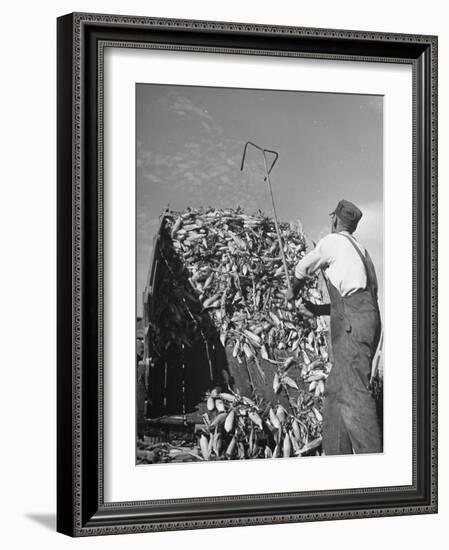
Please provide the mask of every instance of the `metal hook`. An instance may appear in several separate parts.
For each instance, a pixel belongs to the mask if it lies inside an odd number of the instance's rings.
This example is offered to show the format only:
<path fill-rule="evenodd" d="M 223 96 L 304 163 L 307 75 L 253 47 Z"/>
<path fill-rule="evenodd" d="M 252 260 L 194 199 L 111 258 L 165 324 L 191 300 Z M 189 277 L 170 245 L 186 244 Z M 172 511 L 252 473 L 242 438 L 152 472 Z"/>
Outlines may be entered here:
<path fill-rule="evenodd" d="M 266 163 L 266 153 L 269 153 L 275 155 L 275 157 L 270 167 L 267 169 L 268 175 L 270 174 L 274 166 L 278 159 L 279 155 L 279 153 L 273 150 L 264 149 L 253 142 L 249 141 L 248 140 L 245 144 L 241 164 L 240 170 L 243 171 L 246 155 L 248 145 L 250 145 L 257 149 L 257 150 L 261 151 L 264 156 Z M 264 181 L 266 181 L 266 177 L 265 176 Z"/>
<path fill-rule="evenodd" d="M 261 152 L 263 156 L 266 175 L 264 179 L 267 183 L 269 189 L 273 210 L 275 226 L 280 248 L 286 279 L 287 288 L 290 290 L 291 286 L 289 277 L 287 264 L 278 222 L 274 197 L 269 176 L 273 168 L 279 157 L 279 153 L 275 151 L 266 149 L 263 148 L 251 141 L 245 143 L 240 170 L 243 171 L 248 145 L 252 146 Z M 267 164 L 267 153 L 275 155 L 274 159 L 269 168 Z"/>

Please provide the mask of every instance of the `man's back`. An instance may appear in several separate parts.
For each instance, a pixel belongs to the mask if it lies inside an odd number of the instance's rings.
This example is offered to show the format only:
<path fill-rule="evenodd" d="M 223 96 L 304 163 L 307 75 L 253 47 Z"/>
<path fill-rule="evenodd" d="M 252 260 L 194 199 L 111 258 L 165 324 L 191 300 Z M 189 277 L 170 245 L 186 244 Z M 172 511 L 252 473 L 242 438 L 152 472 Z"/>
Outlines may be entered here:
<path fill-rule="evenodd" d="M 296 278 L 301 279 L 311 275 L 320 268 L 324 270 L 331 283 L 335 286 L 342 296 L 347 296 L 353 293 L 357 290 L 366 288 L 367 282 L 367 275 L 365 267 L 362 260 L 354 247 L 354 244 L 358 248 L 362 255 L 366 257 L 366 252 L 363 246 L 351 235 L 347 232 L 342 232 L 338 233 L 332 233 L 326 236 L 317 243 L 316 247 L 297 264 L 295 272 Z M 372 264 L 368 255 L 367 260 Z"/>

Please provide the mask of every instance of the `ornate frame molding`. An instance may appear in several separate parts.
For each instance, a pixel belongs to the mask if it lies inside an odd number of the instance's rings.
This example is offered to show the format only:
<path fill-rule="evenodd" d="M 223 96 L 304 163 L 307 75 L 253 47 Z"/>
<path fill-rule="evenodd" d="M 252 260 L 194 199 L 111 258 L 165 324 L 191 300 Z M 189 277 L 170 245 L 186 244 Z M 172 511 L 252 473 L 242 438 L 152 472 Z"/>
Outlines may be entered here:
<path fill-rule="evenodd" d="M 433 36 L 246 24 L 78 13 L 60 18 L 58 24 L 58 119 L 58 163 L 58 287 L 58 324 L 66 324 L 58 333 L 58 402 L 69 399 L 69 404 L 58 406 L 59 424 L 64 427 L 58 431 L 58 531 L 77 536 L 279 523 L 429 513 L 437 512 L 437 38 Z M 234 517 L 203 518 L 154 520 L 148 511 L 151 506 L 175 504 L 210 503 L 254 501 L 254 495 L 218 498 L 110 503 L 103 502 L 102 457 L 102 432 L 103 426 L 102 385 L 103 347 L 102 337 L 103 309 L 103 200 L 102 136 L 103 124 L 103 54 L 105 46 L 215 52 L 213 53 L 288 56 L 413 64 L 414 141 L 413 160 L 414 213 L 413 227 L 414 237 L 413 275 L 414 299 L 414 361 L 413 392 L 417 396 L 418 345 L 424 346 L 428 364 L 429 434 L 420 434 L 428 443 L 428 485 L 425 498 L 408 505 L 393 504 L 354 509 L 299 511 L 294 513 L 246 514 L 242 518 L 237 510 Z M 98 333 L 95 361 L 98 369 L 95 389 L 89 377 L 90 396 L 97 394 L 94 410 L 98 413 L 96 474 L 86 463 L 86 449 L 92 445 L 92 433 L 87 440 L 83 419 L 86 402 L 86 324 L 91 321 L 85 318 L 86 289 L 90 284 L 96 290 Z M 188 32 L 194 37 L 201 33 L 204 41 L 213 33 L 218 41 L 220 36 L 263 39 L 267 47 L 196 45 L 158 42 L 121 40 L 119 35 L 131 29 Z M 98 136 L 94 166 L 97 199 L 95 228 L 85 214 L 86 194 L 86 154 L 93 155 L 92 146 L 86 150 L 86 123 L 83 112 L 87 89 L 93 86 L 91 70 L 97 76 L 95 128 Z M 417 492 L 420 483 L 416 454 L 417 442 L 416 414 L 422 414 L 414 402 L 414 468 L 412 486 L 302 493 L 255 495 L 261 500 L 284 499 L 288 497 L 346 497 L 379 493 L 403 495 Z M 97 241 L 97 275 L 94 283 L 85 266 L 90 265 L 86 255 L 84 233 L 93 230 Z M 270 48 L 270 40 L 281 36 L 300 39 L 313 49 L 305 50 Z M 114 38 L 96 40 L 96 51 L 85 52 L 89 47 L 85 32 L 90 29 L 106 29 Z M 321 43 L 338 42 L 341 52 L 337 54 L 314 50 L 311 39 Z M 416 318 L 419 307 L 426 311 L 426 323 L 418 326 Z M 86 490 L 85 479 L 98 481 L 94 491 Z M 418 247 L 418 239 L 430 242 L 427 252 Z M 418 271 L 426 279 L 418 290 Z M 429 261 L 428 266 L 419 264 L 425 252 Z M 67 140 L 67 125 L 70 119 L 72 132 Z M 70 342 L 70 354 L 62 349 Z M 423 205 L 420 193 L 424 193 L 427 203 Z M 352 45 L 359 53 L 351 52 L 347 45 Z M 70 246 L 70 257 L 62 248 Z M 401 55 L 384 55 L 388 50 Z M 417 334 L 424 327 L 427 334 Z M 66 296 L 70 284 L 70 301 Z"/>

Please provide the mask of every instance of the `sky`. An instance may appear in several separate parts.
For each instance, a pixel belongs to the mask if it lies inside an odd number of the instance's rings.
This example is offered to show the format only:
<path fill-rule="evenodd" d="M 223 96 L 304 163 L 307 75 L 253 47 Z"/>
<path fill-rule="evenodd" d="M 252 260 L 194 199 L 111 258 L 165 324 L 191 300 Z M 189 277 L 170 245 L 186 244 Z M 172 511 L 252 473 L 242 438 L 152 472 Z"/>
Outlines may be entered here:
<path fill-rule="evenodd" d="M 264 177 L 262 155 L 253 149 L 249 150 L 245 170 L 241 173 L 240 166 L 245 141 L 250 140 L 265 148 L 279 151 L 279 160 L 270 175 L 279 221 L 300 222 L 307 235 L 315 241 L 329 232 L 329 215 L 340 199 L 347 199 L 358 205 L 364 214 L 355 235 L 368 250 L 374 262 L 378 276 L 380 305 L 383 306 L 383 169 L 382 152 L 383 100 L 381 96 L 366 95 L 145 84 L 136 84 L 136 140 L 137 264 L 137 314 L 142 313 L 142 297 L 150 262 L 153 237 L 158 227 L 159 217 L 166 207 L 177 210 L 189 207 L 208 206 L 223 208 L 240 206 L 249 213 L 261 210 L 272 214 L 269 192 Z"/>

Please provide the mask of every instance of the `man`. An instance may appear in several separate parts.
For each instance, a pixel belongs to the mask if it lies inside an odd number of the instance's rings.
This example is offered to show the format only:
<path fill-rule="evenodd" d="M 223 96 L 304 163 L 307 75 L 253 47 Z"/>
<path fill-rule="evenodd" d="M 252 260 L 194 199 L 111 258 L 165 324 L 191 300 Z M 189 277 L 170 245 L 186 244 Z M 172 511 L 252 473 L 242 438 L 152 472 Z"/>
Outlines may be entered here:
<path fill-rule="evenodd" d="M 341 200 L 332 214 L 331 233 L 319 241 L 315 248 L 298 262 L 288 297 L 292 301 L 303 286 L 307 278 L 319 269 L 323 269 L 330 296 L 330 303 L 319 306 L 305 301 L 306 308 L 314 315 L 330 315 L 330 332 L 334 363 L 326 383 L 323 419 L 323 448 L 326 455 L 382 452 L 382 442 L 376 410 L 376 404 L 369 387 L 372 361 L 379 341 L 381 326 L 377 295 L 377 279 L 373 264 L 368 254 L 352 236 L 362 216 L 362 212 L 352 202 Z"/>

